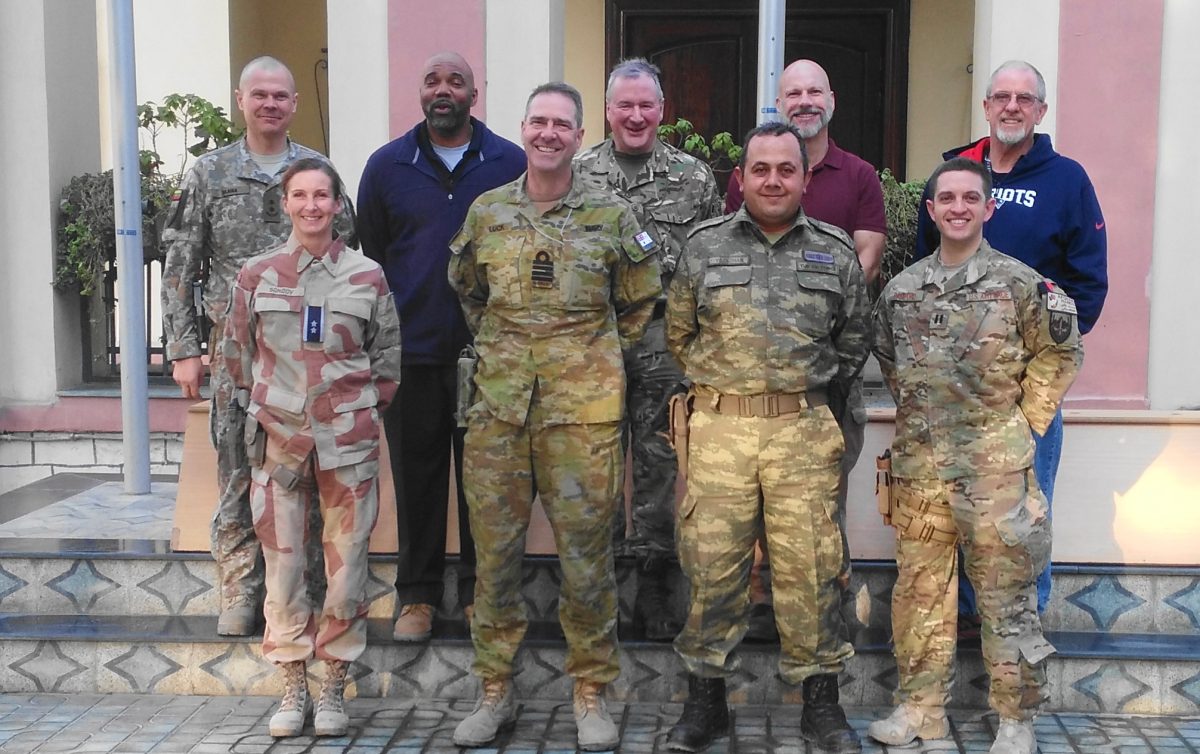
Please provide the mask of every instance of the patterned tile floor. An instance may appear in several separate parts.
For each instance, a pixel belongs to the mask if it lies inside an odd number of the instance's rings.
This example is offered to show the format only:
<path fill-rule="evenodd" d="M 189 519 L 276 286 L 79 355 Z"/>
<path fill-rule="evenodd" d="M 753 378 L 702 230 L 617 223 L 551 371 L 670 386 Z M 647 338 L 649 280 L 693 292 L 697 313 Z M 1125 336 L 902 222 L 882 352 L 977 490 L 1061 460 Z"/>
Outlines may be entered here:
<path fill-rule="evenodd" d="M 264 697 L 188 697 L 120 695 L 42 695 L 0 694 L 0 753 L 45 754 L 52 752 L 102 752 L 138 754 L 374 754 L 460 751 L 450 742 L 453 728 L 473 707 L 469 701 L 432 701 L 417 703 L 374 699 L 352 700 L 347 704 L 352 717 L 351 734 L 342 738 L 302 737 L 274 740 L 265 731 L 275 700 Z M 1183 753 L 1200 751 L 1200 719 L 1059 714 L 1042 717 L 1037 725 L 1042 754 L 1068 752 L 1083 754 Z M 709 749 L 714 753 L 793 754 L 816 752 L 799 739 L 798 712 L 795 708 L 744 706 L 735 709 L 735 731 Z M 546 702 L 523 703 L 515 729 L 498 740 L 492 752 L 549 754 L 575 751 L 571 705 Z M 664 736 L 682 708 L 679 704 L 612 706 L 612 712 L 622 721 L 622 752 L 648 754 L 665 751 Z M 995 717 L 971 712 L 953 713 L 951 738 L 903 749 L 882 747 L 865 742 L 864 752 L 987 752 L 995 726 Z M 860 733 L 881 710 L 852 709 L 850 719 Z"/>

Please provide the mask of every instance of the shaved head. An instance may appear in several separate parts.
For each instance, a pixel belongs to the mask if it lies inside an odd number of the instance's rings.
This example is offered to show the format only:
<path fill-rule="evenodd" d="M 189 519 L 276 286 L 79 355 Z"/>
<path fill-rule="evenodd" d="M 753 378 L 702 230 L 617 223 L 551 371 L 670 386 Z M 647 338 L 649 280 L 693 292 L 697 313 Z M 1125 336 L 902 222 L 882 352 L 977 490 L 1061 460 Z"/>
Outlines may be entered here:
<path fill-rule="evenodd" d="M 475 87 L 473 71 L 463 56 L 453 51 L 442 51 L 431 56 L 423 66 L 419 88 L 419 98 L 431 139 L 437 144 L 444 146 L 457 146 L 467 142 L 471 137 L 470 111 L 477 101 L 478 94 Z"/>
<path fill-rule="evenodd" d="M 247 87 L 249 80 L 257 72 L 270 73 L 282 72 L 290 83 L 290 91 L 294 94 L 296 90 L 294 78 L 287 66 L 277 59 L 270 56 L 260 56 L 247 63 L 241 71 L 238 88 L 244 91 Z"/>
<path fill-rule="evenodd" d="M 784 69 L 779 79 L 779 92 L 776 102 L 777 109 L 790 123 L 796 127 L 804 139 L 811 139 L 826 131 L 832 118 L 835 106 L 835 98 L 831 89 L 827 72 L 813 60 L 801 59 L 793 62 Z"/>
<path fill-rule="evenodd" d="M 799 59 L 786 66 L 781 74 L 780 81 L 780 93 L 784 91 L 785 82 L 791 77 L 805 76 L 822 84 L 826 90 L 831 89 L 828 75 L 824 68 L 814 61 L 806 59 Z"/>
<path fill-rule="evenodd" d="M 454 51 L 445 51 L 434 54 L 426 60 L 422 67 L 423 78 L 440 66 L 445 66 L 459 71 L 466 80 L 469 88 L 474 88 L 474 75 L 471 67 L 464 57 Z"/>

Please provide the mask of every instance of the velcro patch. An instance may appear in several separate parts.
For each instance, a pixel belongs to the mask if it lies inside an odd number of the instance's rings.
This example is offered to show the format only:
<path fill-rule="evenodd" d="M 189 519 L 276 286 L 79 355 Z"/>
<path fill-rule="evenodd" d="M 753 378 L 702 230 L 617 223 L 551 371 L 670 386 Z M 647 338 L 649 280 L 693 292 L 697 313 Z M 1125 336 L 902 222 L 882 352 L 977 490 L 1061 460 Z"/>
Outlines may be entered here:
<path fill-rule="evenodd" d="M 652 236 L 647 231 L 643 230 L 638 233 L 634 236 L 634 239 L 644 252 L 649 252 L 654 249 L 656 244 Z"/>
<path fill-rule="evenodd" d="M 822 263 L 823 264 L 834 264 L 834 257 L 831 253 L 805 249 L 803 252 L 803 257 L 805 261 Z"/>
<path fill-rule="evenodd" d="M 601 224 L 587 225 L 585 224 L 582 229 L 586 232 L 598 232 L 603 230 L 604 226 Z"/>
<path fill-rule="evenodd" d="M 260 286 L 257 290 L 264 293 L 283 296 L 304 296 L 304 288 L 293 288 L 278 286 Z"/>
<path fill-rule="evenodd" d="M 1046 295 L 1046 308 L 1051 311 L 1074 315 L 1078 314 L 1074 300 L 1064 294 L 1049 291 Z"/>
<path fill-rule="evenodd" d="M 718 257 L 709 257 L 707 260 L 707 266 L 725 266 L 746 265 L 750 264 L 750 259 L 748 255 L 740 254 Z"/>
<path fill-rule="evenodd" d="M 920 294 L 913 292 L 897 292 L 892 295 L 893 301 L 916 301 L 920 300 Z"/>
<path fill-rule="evenodd" d="M 503 224 L 497 224 L 493 225 L 489 225 L 487 229 L 489 233 L 494 233 L 503 231 L 507 227 Z"/>
<path fill-rule="evenodd" d="M 1008 290 L 994 290 L 990 291 L 983 291 L 970 294 L 965 297 L 968 302 L 981 301 L 1012 300 L 1012 293 Z"/>

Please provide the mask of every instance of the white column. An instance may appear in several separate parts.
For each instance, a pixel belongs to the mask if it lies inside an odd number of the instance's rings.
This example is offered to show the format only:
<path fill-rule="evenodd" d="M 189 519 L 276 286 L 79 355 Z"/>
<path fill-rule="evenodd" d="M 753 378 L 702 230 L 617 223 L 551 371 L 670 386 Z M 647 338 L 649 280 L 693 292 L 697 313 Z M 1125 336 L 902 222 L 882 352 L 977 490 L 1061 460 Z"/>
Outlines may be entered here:
<path fill-rule="evenodd" d="M 520 124 L 529 93 L 539 84 L 562 79 L 564 74 L 564 32 L 565 0 L 488 0 L 486 5 L 488 112 L 488 125 L 490 129 L 519 144 L 520 140 Z"/>
<path fill-rule="evenodd" d="M 988 134 L 988 127 L 983 114 L 982 103 L 991 73 L 1002 63 L 1011 59 L 1022 59 L 1034 65 L 1046 79 L 1048 111 L 1037 131 L 1055 135 L 1059 44 L 1059 0 L 975 0 L 975 40 L 973 60 L 972 119 L 971 137 L 976 138 Z"/>
<path fill-rule="evenodd" d="M 81 374 L 81 345 L 77 296 L 53 291 L 56 217 L 61 188 L 76 174 L 99 171 L 96 21 L 94 4 L 65 0 L 46 0 L 36 3 L 4 3 L 0 9 L 0 101 L 0 153 L 0 227 L 4 228 L 6 240 L 0 250 L 4 274 L 0 276 L 0 367 L 0 402 L 50 403 L 54 400 L 57 387 L 77 382 Z"/>
<path fill-rule="evenodd" d="M 1196 315 L 1196 280 L 1200 279 L 1200 255 L 1194 253 L 1194 230 L 1190 220 L 1200 202 L 1200 198 L 1190 155 L 1194 152 L 1195 124 L 1200 118 L 1200 104 L 1196 99 L 1196 71 L 1200 69 L 1200 45 L 1195 44 L 1200 31 L 1200 4 L 1192 0 L 1167 0 L 1164 10 L 1158 128 L 1158 139 L 1150 296 L 1149 395 L 1152 410 L 1170 410 L 1200 407 L 1200 380 L 1195 379 L 1200 367 L 1200 319 Z"/>
<path fill-rule="evenodd" d="M 327 0 L 329 66 L 330 157 L 343 179 L 352 198 L 357 197 L 359 179 L 370 155 L 389 140 L 389 105 L 388 10 L 386 0 Z"/>

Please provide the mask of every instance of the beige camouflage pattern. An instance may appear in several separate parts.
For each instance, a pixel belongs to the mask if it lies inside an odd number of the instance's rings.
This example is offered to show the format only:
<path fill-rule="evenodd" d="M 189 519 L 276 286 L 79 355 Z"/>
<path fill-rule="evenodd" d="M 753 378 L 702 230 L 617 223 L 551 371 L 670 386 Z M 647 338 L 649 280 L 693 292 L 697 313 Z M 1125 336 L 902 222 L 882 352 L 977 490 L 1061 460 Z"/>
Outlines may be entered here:
<path fill-rule="evenodd" d="M 688 672 L 705 677 L 731 677 L 739 667 L 733 652 L 746 633 L 749 604 L 748 575 L 761 520 L 771 555 L 776 622 L 780 636 L 779 674 L 789 684 L 799 684 L 809 675 L 840 672 L 853 652 L 840 611 L 841 535 L 836 517 L 836 498 L 843 444 L 841 433 L 827 405 L 771 418 L 729 416 L 710 412 L 701 393 L 690 422 L 688 491 L 679 509 L 679 560 L 693 587 L 687 620 L 674 645 Z"/>
<path fill-rule="evenodd" d="M 749 609 L 749 573 L 760 520 L 772 556 L 775 611 L 781 639 L 780 673 L 791 684 L 815 674 L 839 672 L 853 652 L 840 612 L 842 540 L 837 514 L 837 494 L 844 444 L 840 428 L 820 394 L 836 379 L 846 384 L 858 374 L 869 352 L 869 308 L 865 281 L 849 238 L 840 230 L 798 214 L 791 227 L 771 244 L 744 209 L 732 215 L 699 225 L 690 238 L 668 293 L 667 342 L 694 386 L 696 410 L 690 421 L 688 492 L 679 512 L 681 566 L 691 582 L 692 600 L 686 625 L 674 644 L 688 671 L 701 676 L 729 676 L 737 668 L 730 655 L 746 631 Z M 769 418 L 716 414 L 718 396 L 810 392 L 818 397 L 797 412 Z"/>
<path fill-rule="evenodd" d="M 616 642 L 617 600 L 610 532 L 612 503 L 624 474 L 619 439 L 625 381 L 621 348 L 641 339 L 662 289 L 653 247 L 644 250 L 634 237 L 640 232 L 631 210 L 609 192 L 589 187 L 575 174 L 570 192 L 554 207 L 539 215 L 525 191 L 525 177 L 480 196 L 470 208 L 463 228 L 452 242 L 448 279 L 461 300 L 477 353 L 477 403 L 471 408 L 465 444 L 463 478 L 478 561 L 473 632 L 476 674 L 485 680 L 508 677 L 527 623 L 521 609 L 520 572 L 530 506 L 537 493 L 552 523 L 565 577 L 559 617 L 568 641 L 567 672 L 576 678 L 607 684 L 619 674 Z"/>
<path fill-rule="evenodd" d="M 473 671 L 484 680 L 512 677 L 513 662 L 528 625 L 521 592 L 525 536 L 536 494 L 552 526 L 563 577 L 559 602 L 559 618 L 567 643 L 565 671 L 574 678 L 608 684 L 619 675 L 616 580 L 609 527 L 611 501 L 625 479 L 618 423 L 563 424 L 547 423 L 539 390 L 535 391 L 528 425 L 515 425 L 496 418 L 485 404 L 477 403 L 471 411 L 464 449 L 464 482 L 477 554 L 475 610 L 471 626 L 475 652 Z"/>
<path fill-rule="evenodd" d="M 400 376 L 400 334 L 398 317 L 381 267 L 336 239 L 325 255 L 314 257 L 292 237 L 282 247 L 249 260 L 239 274 L 232 293 L 222 352 L 233 385 L 250 393 L 248 428 L 262 427 L 267 437 L 265 464 L 252 469 L 251 510 L 266 564 L 266 631 L 263 655 L 277 663 L 310 658 L 353 660 L 365 646 L 367 546 L 378 508 L 379 414 L 396 393 Z M 315 619 L 306 584 L 306 546 L 315 538 L 304 522 L 316 501 L 324 517 L 322 538 L 327 584 L 324 607 Z M 323 327 L 319 342 L 307 342 L 304 336 L 310 307 L 322 313 Z"/>
<path fill-rule="evenodd" d="M 369 602 L 367 593 L 369 537 L 378 513 L 378 458 L 329 469 L 316 468 L 313 454 L 299 464 L 273 437 L 266 444 L 267 465 L 252 468 L 251 507 L 256 534 L 262 546 L 266 566 L 265 629 L 262 647 L 264 658 L 276 664 L 314 659 L 354 661 L 365 649 Z M 308 544 L 315 539 L 323 547 L 327 584 L 322 607 L 316 610 L 306 582 Z M 290 490 L 265 470 L 275 464 L 286 466 L 301 480 Z M 305 524 L 309 508 L 319 507 L 323 524 L 319 534 Z"/>
<path fill-rule="evenodd" d="M 967 572 L 978 593 L 985 667 L 991 679 L 990 705 L 1006 718 L 1032 720 L 1047 697 L 1044 661 L 1055 649 L 1044 639 L 1036 609 L 1036 580 L 1050 559 L 1051 530 L 1046 503 L 1031 468 L 1034 450 L 1031 430 L 1044 432 L 1083 361 L 1072 301 L 1027 266 L 993 249 L 984 241 L 976 254 L 957 270 L 941 268 L 936 254 L 907 268 L 886 286 L 874 312 L 875 353 L 897 405 L 896 434 L 892 447 L 892 467 L 900 509 L 917 520 L 898 535 L 898 578 L 893 594 L 893 633 L 899 673 L 898 701 L 933 707 L 944 706 L 949 697 L 956 640 L 957 602 L 957 551 L 954 544 L 919 538 L 920 524 L 958 533 Z"/>
<path fill-rule="evenodd" d="M 656 317 L 643 337 L 625 355 L 627 395 L 625 438 L 629 441 L 633 487 L 630 503 L 633 537 L 626 542 L 627 550 L 640 558 L 675 555 L 675 510 L 677 459 L 667 439 L 667 403 L 684 378 L 682 372 L 666 348 L 664 320 Z M 707 164 L 659 140 L 638 174 L 630 181 L 616 159 L 614 143 L 610 138 L 575 157 L 577 168 L 585 177 L 617 193 L 632 205 L 642 227 L 656 239 L 665 292 L 689 233 L 696 223 L 723 214 L 723 202 L 715 179 Z M 624 489 L 617 495 L 615 528 L 622 537 L 625 529 Z"/>
<path fill-rule="evenodd" d="M 904 478 L 943 479 L 1023 470 L 1033 463 L 1034 445 L 1030 430 L 1043 434 L 1082 364 L 1083 349 L 1074 315 L 1047 309 L 1048 295 L 1038 291 L 1045 279 L 1030 267 L 995 250 L 984 241 L 980 249 L 944 286 L 937 284 L 937 253 L 912 265 L 887 284 L 874 315 L 875 353 L 897 405 L 896 438 L 893 445 L 893 475 Z M 1062 341 L 1057 343 L 1051 332 L 1052 319 L 1063 325 Z M 1054 296 L 1073 312 L 1075 304 L 1055 287 Z"/>
<path fill-rule="evenodd" d="M 1003 717 L 1030 721 L 1048 699 L 1045 659 L 1055 651 L 1043 635 L 1036 607 L 1036 579 L 1050 560 L 1051 528 L 1044 497 L 1031 470 L 1001 474 L 961 477 L 951 480 L 898 480 L 905 511 L 932 525 L 951 525 L 959 532 L 967 574 L 976 587 L 979 610 L 983 620 L 981 635 L 985 669 L 990 677 L 989 705 Z M 957 638 L 958 596 L 957 547 L 953 544 L 922 540 L 906 533 L 897 537 L 898 577 L 892 593 L 893 641 L 898 670 L 897 702 L 937 708 L 949 703 Z M 994 514 L 991 520 L 981 521 L 975 512 L 982 508 Z M 923 514 L 915 508 L 929 506 Z"/>
<path fill-rule="evenodd" d="M 654 248 L 645 251 L 635 238 L 640 231 L 632 211 L 609 192 L 587 185 L 576 173 L 569 193 L 549 212 L 540 215 L 525 192 L 525 177 L 483 194 L 471 206 L 463 227 L 452 241 L 448 280 L 459 296 L 478 354 L 476 381 L 479 396 L 496 418 L 519 426 L 525 425 L 535 382 L 539 385 L 547 424 L 619 422 L 623 412 L 625 384 L 622 350 L 641 338 L 653 312 L 654 301 L 662 291 Z"/>
<path fill-rule="evenodd" d="M 744 395 L 824 389 L 833 379 L 848 384 L 859 372 L 869 352 L 869 302 L 863 275 L 849 238 L 842 230 L 799 214 L 791 229 L 772 246 L 742 207 L 737 213 L 701 224 L 692 235 L 668 292 L 667 344 L 693 382 L 729 394 Z"/>
<path fill-rule="evenodd" d="M 201 332 L 194 285 L 203 282 L 202 312 L 210 321 L 210 434 L 217 453 L 218 502 L 212 524 L 212 551 L 220 573 L 222 609 L 242 603 L 256 604 L 262 591 L 263 568 L 250 514 L 249 495 L 250 475 L 243 442 L 244 412 L 233 400 L 234 389 L 224 368 L 221 342 L 230 291 L 243 262 L 284 242 L 291 233 L 291 220 L 281 208 L 282 174 L 291 163 L 305 157 L 325 158 L 318 153 L 289 140 L 287 158 L 275 176 L 267 176 L 253 160 L 243 140 L 200 156 L 186 175 L 174 200 L 163 238 L 166 247 L 161 292 L 167 359 L 172 360 L 201 356 Z M 348 197 L 343 197 L 343 209 L 335 221 L 336 232 L 355 245 L 354 212 Z M 315 511 L 312 523 L 320 524 Z M 312 553 L 319 558 L 319 546 Z"/>

